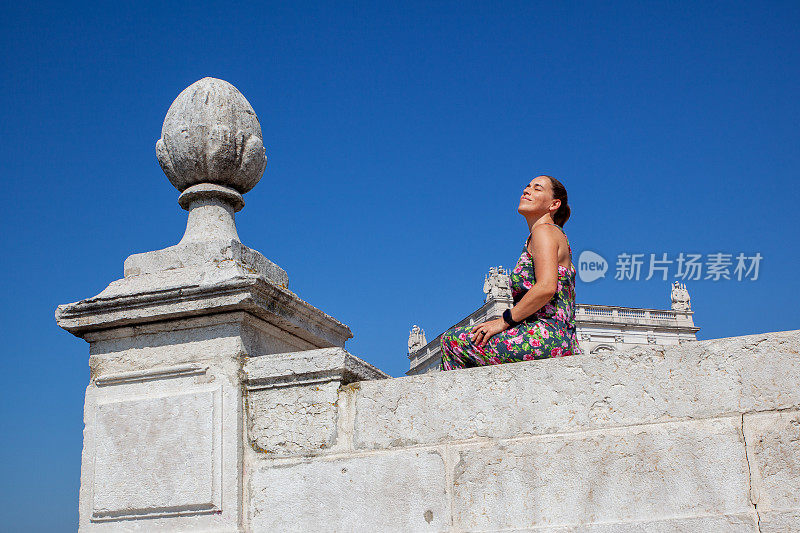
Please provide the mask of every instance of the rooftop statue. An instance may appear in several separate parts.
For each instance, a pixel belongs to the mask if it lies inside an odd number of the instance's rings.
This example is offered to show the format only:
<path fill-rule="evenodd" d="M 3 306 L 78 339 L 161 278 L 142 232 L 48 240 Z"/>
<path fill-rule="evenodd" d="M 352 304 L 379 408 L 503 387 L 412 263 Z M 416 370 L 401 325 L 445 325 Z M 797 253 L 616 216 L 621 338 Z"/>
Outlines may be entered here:
<path fill-rule="evenodd" d="M 425 346 L 427 342 L 424 331 L 418 325 L 414 325 L 411 330 L 408 341 L 408 353 L 410 354 L 415 352 Z"/>
<path fill-rule="evenodd" d="M 691 310 L 689 294 L 685 284 L 676 281 L 672 283 L 671 298 L 671 303 L 672 301 L 671 309 L 677 311 L 689 311 Z"/>
<path fill-rule="evenodd" d="M 504 270 L 502 266 L 497 267 L 491 267 L 488 274 L 485 279 L 483 291 L 486 295 L 485 302 L 495 299 L 510 299 L 512 298 L 508 273 Z"/>

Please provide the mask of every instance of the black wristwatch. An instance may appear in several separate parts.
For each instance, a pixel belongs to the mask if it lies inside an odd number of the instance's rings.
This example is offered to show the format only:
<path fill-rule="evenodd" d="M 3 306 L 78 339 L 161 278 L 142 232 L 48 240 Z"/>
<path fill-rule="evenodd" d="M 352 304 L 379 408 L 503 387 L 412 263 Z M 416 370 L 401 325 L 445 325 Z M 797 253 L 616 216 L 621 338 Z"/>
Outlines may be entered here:
<path fill-rule="evenodd" d="M 511 313 L 511 309 L 507 309 L 503 312 L 502 316 L 503 320 L 510 326 L 508 327 L 514 327 L 520 324 L 522 322 L 520 322 L 513 320 Z"/>

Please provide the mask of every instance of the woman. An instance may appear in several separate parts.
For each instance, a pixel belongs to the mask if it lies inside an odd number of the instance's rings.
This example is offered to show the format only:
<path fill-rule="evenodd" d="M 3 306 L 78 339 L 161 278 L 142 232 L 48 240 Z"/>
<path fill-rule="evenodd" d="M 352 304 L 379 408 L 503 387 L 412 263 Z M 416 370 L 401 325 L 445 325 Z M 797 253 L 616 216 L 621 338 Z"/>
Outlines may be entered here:
<path fill-rule="evenodd" d="M 525 187 L 517 211 L 526 218 L 530 233 L 522 254 L 510 275 L 511 287 L 514 306 L 503 313 L 503 317 L 472 326 L 455 327 L 442 335 L 442 370 L 564 356 L 579 353 L 575 323 L 575 269 L 571 260 L 571 248 L 562 227 L 570 215 L 566 189 L 558 180 L 549 176 L 537 176 Z"/>

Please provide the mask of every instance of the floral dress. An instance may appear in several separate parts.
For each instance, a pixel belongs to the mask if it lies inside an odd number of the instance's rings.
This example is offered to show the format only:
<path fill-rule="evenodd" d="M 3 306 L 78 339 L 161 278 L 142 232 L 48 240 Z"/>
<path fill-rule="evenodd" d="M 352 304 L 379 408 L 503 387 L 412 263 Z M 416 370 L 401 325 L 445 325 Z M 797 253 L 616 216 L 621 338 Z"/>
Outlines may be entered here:
<path fill-rule="evenodd" d="M 441 369 L 445 370 L 565 356 L 580 353 L 575 327 L 575 286 L 576 272 L 573 264 L 568 269 L 558 264 L 558 275 L 557 290 L 552 299 L 522 323 L 493 336 L 482 348 L 474 344 L 470 338 L 470 332 L 474 325 L 470 325 L 452 328 L 443 334 L 441 339 L 442 355 Z M 521 255 L 509 277 L 514 304 L 518 303 L 536 282 L 533 261 L 526 244 Z M 568 248 L 571 256 L 571 248 L 567 239 Z"/>

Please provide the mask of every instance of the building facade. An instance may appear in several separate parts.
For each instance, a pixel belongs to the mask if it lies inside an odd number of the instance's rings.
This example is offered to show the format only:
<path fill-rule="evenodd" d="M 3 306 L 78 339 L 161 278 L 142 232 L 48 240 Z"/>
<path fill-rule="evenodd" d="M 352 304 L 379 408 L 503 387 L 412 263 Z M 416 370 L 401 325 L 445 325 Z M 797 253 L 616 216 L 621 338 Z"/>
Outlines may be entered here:
<path fill-rule="evenodd" d="M 576 304 L 576 326 L 580 347 L 583 353 L 600 353 L 638 345 L 674 345 L 697 340 L 696 333 L 700 328 L 695 326 L 688 292 L 685 285 L 674 282 L 670 290 L 671 309 L 633 308 L 609 305 Z M 500 317 L 504 310 L 513 306 L 513 301 L 509 287 L 509 277 L 502 267 L 492 267 L 486 277 L 483 290 L 486 295 L 484 304 L 457 323 L 453 327 L 475 324 Z M 408 350 L 410 369 L 406 374 L 413 375 L 439 371 L 441 359 L 441 333 L 428 343 L 423 329 L 414 324 L 409 337 Z"/>

